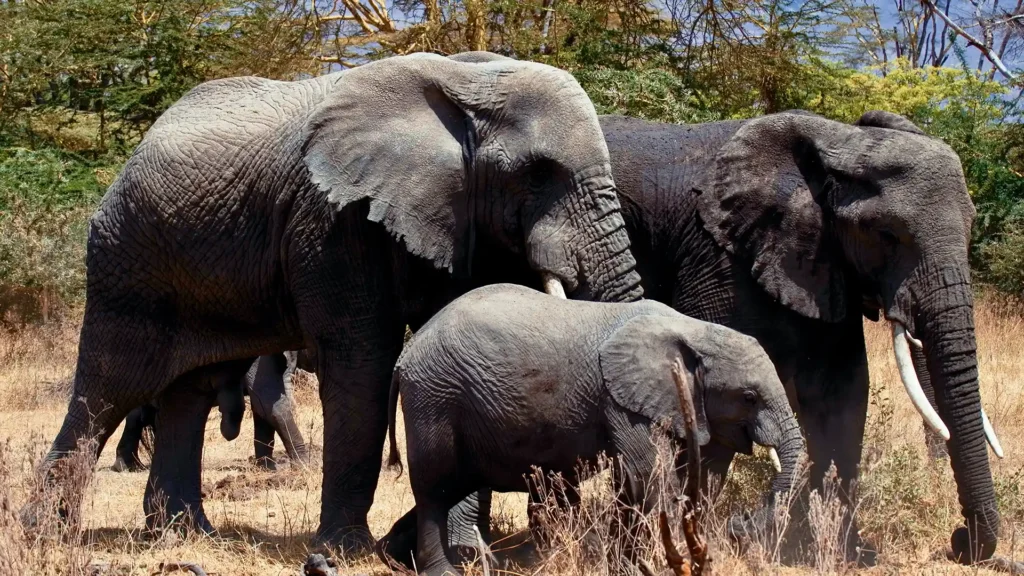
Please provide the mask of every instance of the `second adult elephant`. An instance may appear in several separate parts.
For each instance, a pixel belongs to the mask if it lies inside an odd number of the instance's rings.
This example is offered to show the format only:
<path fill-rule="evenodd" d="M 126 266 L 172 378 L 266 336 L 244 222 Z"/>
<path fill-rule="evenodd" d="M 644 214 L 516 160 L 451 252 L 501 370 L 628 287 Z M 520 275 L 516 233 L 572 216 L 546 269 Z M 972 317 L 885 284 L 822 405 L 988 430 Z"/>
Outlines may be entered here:
<path fill-rule="evenodd" d="M 160 518 L 186 518 L 201 530 L 213 530 L 203 512 L 200 488 L 203 430 L 216 393 L 200 384 L 212 369 L 240 379 L 256 356 L 315 347 L 325 427 L 325 450 L 319 539 L 353 550 L 371 544 L 367 518 L 377 483 L 386 427 L 387 389 L 407 324 L 415 329 L 455 296 L 480 283 L 483 268 L 507 277 L 514 271 L 531 270 L 530 284 L 579 299 L 626 302 L 643 296 L 621 214 L 606 147 L 592 103 L 570 74 L 542 64 L 508 61 L 469 64 L 427 53 L 380 60 L 335 74 L 291 83 L 248 77 L 203 83 L 170 107 L 150 129 L 91 218 L 87 254 L 87 296 L 71 403 L 44 465 L 51 481 L 61 482 L 59 462 L 87 435 L 97 434 L 100 448 L 130 410 L 155 399 L 174 417 L 158 418 L 156 436 L 175 439 L 173 443 L 157 443 L 144 504 L 150 524 Z M 170 461 L 177 467 L 175 475 L 161 475 Z"/>
<path fill-rule="evenodd" d="M 292 389 L 292 379 L 296 369 L 315 371 L 315 357 L 303 351 L 263 356 L 256 360 L 245 374 L 241 389 L 250 398 L 254 427 L 254 455 L 257 466 L 273 469 L 277 466 L 273 458 L 275 434 L 281 437 L 288 457 L 293 462 L 303 464 L 309 461 L 309 450 L 295 418 L 295 407 Z M 134 471 L 144 468 L 138 454 L 144 429 L 154 428 L 159 411 L 155 405 L 147 404 L 133 410 L 126 418 L 121 438 L 116 448 L 116 459 L 112 468 L 116 471 Z M 223 410 L 222 432 L 229 441 L 238 435 L 242 410 Z"/>
<path fill-rule="evenodd" d="M 868 372 L 862 319 L 889 321 L 900 372 L 912 399 L 929 424 L 946 437 L 966 526 L 955 529 L 951 541 L 953 552 L 964 563 L 987 559 L 995 550 L 999 523 L 986 445 L 985 420 L 980 401 L 968 249 L 974 210 L 957 155 L 941 141 L 926 136 L 905 117 L 872 110 L 851 126 L 804 112 L 775 114 L 751 120 L 687 126 L 668 125 L 621 117 L 601 118 L 623 202 L 623 211 L 647 297 L 664 302 L 686 315 L 726 325 L 758 338 L 776 366 L 805 433 L 811 464 L 811 484 L 819 486 L 833 462 L 848 496 L 858 475 L 868 400 Z M 715 467 L 722 472 L 732 458 L 733 450 L 719 446 Z M 856 530 L 850 530 L 849 554 L 856 555 Z M 934 391 L 934 409 L 925 398 Z"/>

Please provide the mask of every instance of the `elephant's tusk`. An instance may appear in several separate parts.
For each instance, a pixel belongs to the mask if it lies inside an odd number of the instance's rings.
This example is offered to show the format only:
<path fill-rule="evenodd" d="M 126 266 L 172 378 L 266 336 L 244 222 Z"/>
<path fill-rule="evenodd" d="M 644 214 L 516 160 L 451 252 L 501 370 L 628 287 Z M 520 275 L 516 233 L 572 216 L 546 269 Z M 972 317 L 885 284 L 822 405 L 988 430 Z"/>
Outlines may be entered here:
<path fill-rule="evenodd" d="M 768 451 L 769 457 L 776 472 L 781 474 L 782 470 L 781 463 L 777 452 L 774 447 L 769 447 Z"/>
<path fill-rule="evenodd" d="M 553 274 L 546 272 L 541 273 L 545 292 L 550 295 L 562 299 L 566 299 L 566 294 L 559 278 L 558 278 Z"/>
<path fill-rule="evenodd" d="M 984 431 L 987 440 L 996 456 L 1001 459 L 1005 458 L 1001 444 L 987 415 L 982 408 L 981 413 Z"/>
<path fill-rule="evenodd" d="M 919 381 L 912 361 L 905 328 L 900 323 L 892 322 L 893 345 L 896 361 L 900 376 L 906 390 L 913 404 L 922 416 L 927 424 L 947 442 L 950 438 L 948 429 L 927 399 Z"/>

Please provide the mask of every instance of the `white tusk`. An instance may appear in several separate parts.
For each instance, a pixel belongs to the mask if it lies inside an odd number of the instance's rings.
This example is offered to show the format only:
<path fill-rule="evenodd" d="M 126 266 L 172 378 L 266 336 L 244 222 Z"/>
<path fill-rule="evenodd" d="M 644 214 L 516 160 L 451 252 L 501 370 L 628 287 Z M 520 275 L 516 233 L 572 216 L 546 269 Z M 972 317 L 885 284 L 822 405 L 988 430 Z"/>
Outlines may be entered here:
<path fill-rule="evenodd" d="M 555 275 L 545 272 L 541 274 L 545 292 L 550 295 L 562 299 L 566 299 L 566 295 L 560 280 Z"/>
<path fill-rule="evenodd" d="M 900 323 L 892 322 L 893 345 L 896 361 L 902 382 L 912 402 L 924 419 L 926 423 L 946 441 L 950 440 L 950 435 L 948 429 L 927 399 L 919 381 L 912 361 L 905 329 Z"/>
<path fill-rule="evenodd" d="M 913 337 L 910 333 L 905 331 L 904 334 L 907 341 L 912 346 L 919 351 L 923 350 L 923 344 L 920 340 Z"/>
<path fill-rule="evenodd" d="M 773 465 L 777 473 L 780 473 L 782 470 L 781 462 L 780 462 L 778 454 L 774 447 L 769 447 L 768 452 Z"/>
<path fill-rule="evenodd" d="M 985 436 L 993 451 L 998 458 L 1003 459 L 1004 455 L 1001 444 L 987 415 L 982 408 L 981 413 Z"/>

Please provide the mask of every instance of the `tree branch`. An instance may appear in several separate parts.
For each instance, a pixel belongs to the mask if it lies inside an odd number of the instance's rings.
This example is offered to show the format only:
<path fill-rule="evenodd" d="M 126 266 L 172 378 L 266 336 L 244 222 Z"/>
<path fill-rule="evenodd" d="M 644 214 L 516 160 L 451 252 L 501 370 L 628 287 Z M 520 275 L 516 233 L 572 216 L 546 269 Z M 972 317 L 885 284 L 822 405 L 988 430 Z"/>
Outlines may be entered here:
<path fill-rule="evenodd" d="M 947 15 L 937 8 L 935 4 L 930 0 L 920 0 L 922 5 L 945 22 L 946 25 L 969 44 L 977 48 L 987 60 L 1009 80 L 1014 83 L 1018 82 L 1017 76 L 1009 70 L 998 55 L 988 46 L 974 37 L 969 33 L 957 24 Z"/>

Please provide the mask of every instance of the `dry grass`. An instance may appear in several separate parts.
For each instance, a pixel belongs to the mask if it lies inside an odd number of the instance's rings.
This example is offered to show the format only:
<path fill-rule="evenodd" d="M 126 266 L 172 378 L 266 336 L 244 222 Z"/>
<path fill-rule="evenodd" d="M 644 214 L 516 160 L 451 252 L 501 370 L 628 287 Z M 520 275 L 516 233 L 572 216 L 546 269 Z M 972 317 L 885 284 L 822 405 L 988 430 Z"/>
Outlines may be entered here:
<path fill-rule="evenodd" d="M 104 566 L 103 574 L 160 574 L 162 562 L 199 562 L 211 575 L 296 575 L 318 520 L 320 502 L 318 458 L 322 441 L 322 421 L 312 376 L 297 385 L 301 422 L 316 454 L 312 469 L 265 473 L 251 467 L 252 425 L 246 422 L 239 440 L 228 443 L 221 438 L 215 410 L 207 429 L 204 474 L 207 514 L 222 533 L 218 538 L 165 534 L 157 539 L 143 534 L 142 496 L 147 475 L 143 473 L 115 473 L 109 470 L 119 432 L 111 439 L 89 484 L 80 488 L 84 504 L 79 527 L 63 532 L 43 521 L 43 529 L 25 534 L 17 520 L 18 509 L 30 498 L 39 498 L 33 471 L 61 424 L 76 353 L 77 326 L 32 329 L 17 335 L 0 334 L 0 532 L 0 574 L 90 574 L 90 566 Z M 858 511 L 864 535 L 880 549 L 880 563 L 869 574 L 982 574 L 987 572 L 930 560 L 933 553 L 948 544 L 948 534 L 960 520 L 952 474 L 946 461 L 933 462 L 927 457 L 921 421 L 901 389 L 885 326 L 867 323 L 867 339 L 873 385 Z M 1011 305 L 988 297 L 976 309 L 983 401 L 1007 452 L 1006 460 L 991 459 L 1003 525 L 999 554 L 1024 559 L 1024 455 L 1018 447 L 1024 445 L 1024 391 L 1019 384 L 1024 365 L 1024 315 Z M 530 543 L 524 494 L 496 495 L 493 516 L 496 538 L 489 573 L 590 575 L 607 573 L 603 557 L 587 547 L 585 534 L 595 530 L 606 544 L 610 513 L 606 473 L 585 486 L 583 507 L 577 513 L 553 519 L 554 551 L 539 555 Z M 717 574 L 833 574 L 854 572 L 835 560 L 837 502 L 827 497 L 812 501 L 815 548 L 807 567 L 781 567 L 771 546 L 738 554 L 725 543 L 722 505 L 707 520 Z M 370 517 L 370 529 L 379 537 L 413 504 L 407 474 L 398 478 L 384 470 Z M 730 503 L 755 500 L 766 487 L 771 466 L 763 455 L 742 459 L 725 489 Z M 342 559 L 343 573 L 364 572 L 378 576 L 391 573 L 374 558 Z M 641 542 L 646 557 L 659 556 L 649 542 Z"/>

